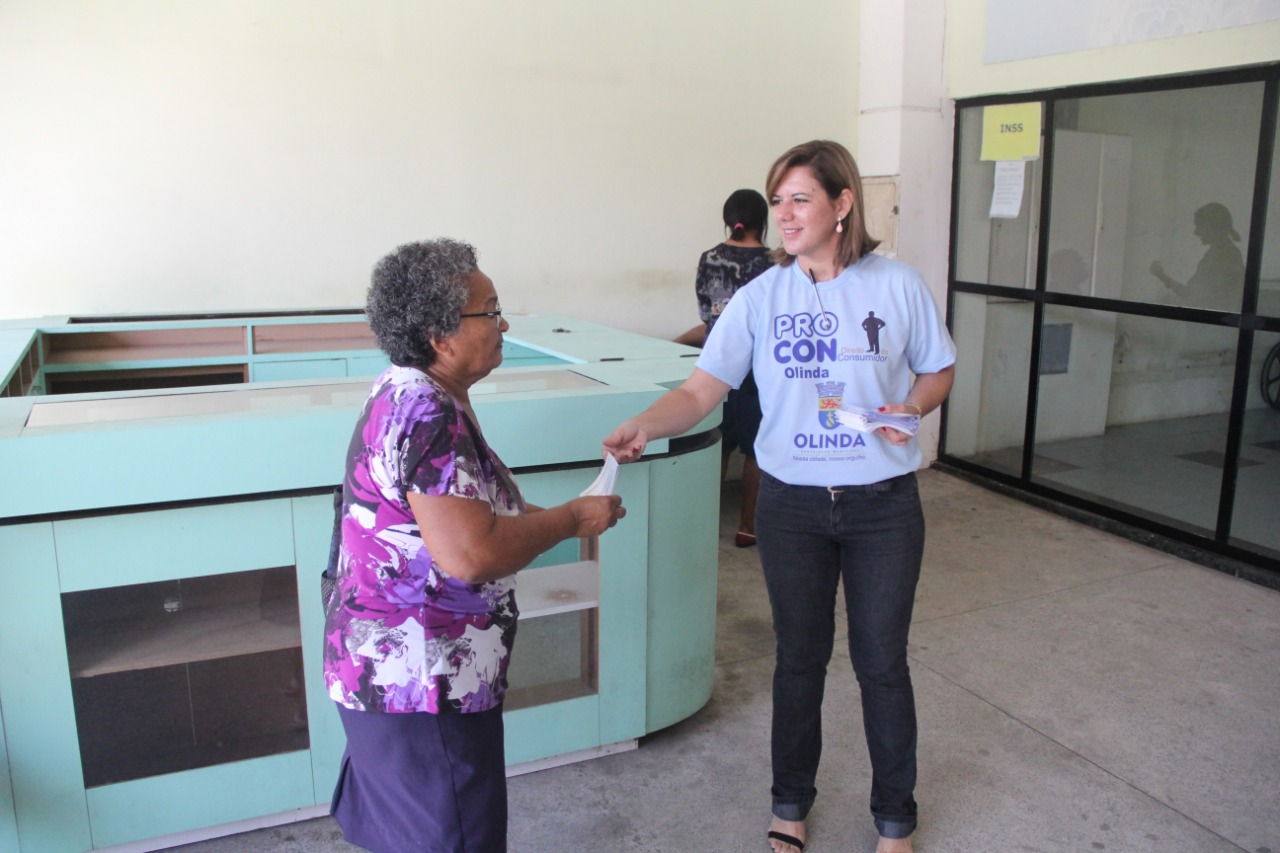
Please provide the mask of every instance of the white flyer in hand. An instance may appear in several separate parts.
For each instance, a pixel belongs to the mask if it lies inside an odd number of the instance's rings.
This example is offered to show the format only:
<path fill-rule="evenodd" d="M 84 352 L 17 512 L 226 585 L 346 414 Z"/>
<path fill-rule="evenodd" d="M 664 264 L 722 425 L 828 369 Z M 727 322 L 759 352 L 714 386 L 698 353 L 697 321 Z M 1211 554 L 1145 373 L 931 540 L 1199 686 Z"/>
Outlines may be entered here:
<path fill-rule="evenodd" d="M 595 480 L 579 496 L 606 496 L 614 494 L 615 485 L 619 464 L 613 454 L 607 454 L 601 471 Z"/>
<path fill-rule="evenodd" d="M 913 437 L 919 429 L 920 417 L 914 414 L 903 414 L 891 413 L 844 404 L 836 410 L 835 417 L 844 426 L 863 432 L 871 432 L 880 427 L 888 427 Z"/>

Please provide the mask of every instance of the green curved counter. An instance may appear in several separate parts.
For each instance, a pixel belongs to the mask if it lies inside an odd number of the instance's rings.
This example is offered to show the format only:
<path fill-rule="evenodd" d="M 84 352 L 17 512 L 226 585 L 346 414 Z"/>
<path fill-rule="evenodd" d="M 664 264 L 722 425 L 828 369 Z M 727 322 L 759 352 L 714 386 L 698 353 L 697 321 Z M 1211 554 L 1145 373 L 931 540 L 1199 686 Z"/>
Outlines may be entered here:
<path fill-rule="evenodd" d="M 72 853 L 95 849 L 144 850 L 324 813 L 344 745 L 340 722 L 320 679 L 321 616 L 318 577 L 328 557 L 333 486 L 341 480 L 344 452 L 371 378 L 385 366 L 359 313 L 319 312 L 272 316 L 41 319 L 0 323 L 0 577 L 10 603 L 0 639 L 0 849 L 28 853 Z M 521 620 L 506 715 L 509 770 L 519 772 L 634 747 L 639 737 L 688 717 L 707 702 L 713 684 L 720 448 L 716 412 L 683 437 L 653 442 L 640 462 L 620 468 L 617 486 L 629 516 L 602 538 L 560 545 L 520 576 Z M 696 350 L 561 316 L 512 316 L 502 367 L 474 389 L 473 401 L 488 440 L 512 469 L 529 501 L 547 506 L 574 497 L 595 478 L 603 435 L 688 376 Z"/>

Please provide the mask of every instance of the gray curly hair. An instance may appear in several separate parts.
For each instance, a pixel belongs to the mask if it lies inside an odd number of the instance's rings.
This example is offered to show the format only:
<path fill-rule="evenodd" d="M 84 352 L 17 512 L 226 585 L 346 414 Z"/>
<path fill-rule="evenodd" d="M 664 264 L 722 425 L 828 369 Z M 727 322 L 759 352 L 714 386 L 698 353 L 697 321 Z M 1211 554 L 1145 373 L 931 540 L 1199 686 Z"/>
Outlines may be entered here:
<path fill-rule="evenodd" d="M 447 338 L 460 326 L 460 314 L 468 299 L 468 279 L 478 268 L 475 248 L 464 242 L 445 238 L 404 244 L 378 262 L 373 271 L 366 304 L 367 320 L 380 348 L 395 365 L 427 367 L 434 362 L 436 354 L 431 344 L 433 339 Z"/>

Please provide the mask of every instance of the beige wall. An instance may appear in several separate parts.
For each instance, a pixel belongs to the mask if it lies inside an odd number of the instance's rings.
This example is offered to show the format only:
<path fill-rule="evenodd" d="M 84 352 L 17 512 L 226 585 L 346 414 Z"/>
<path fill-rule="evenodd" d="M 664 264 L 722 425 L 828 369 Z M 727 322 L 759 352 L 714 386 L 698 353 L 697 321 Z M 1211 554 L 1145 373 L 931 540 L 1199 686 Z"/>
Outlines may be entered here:
<path fill-rule="evenodd" d="M 291 0 L 208 2 L 154 0 L 5 0 L 0 15 L 0 318 L 68 313 L 249 310 L 359 305 L 373 261 L 399 242 L 441 234 L 474 242 L 509 311 L 567 312 L 644 333 L 670 337 L 697 321 L 691 281 L 698 254 L 724 237 L 719 212 L 726 194 L 741 186 L 761 187 L 768 164 L 790 144 L 819 136 L 856 146 L 858 2 L 813 0 L 800 16 L 785 2 L 712 0 L 626 4 L 542 0 L 538 3 Z"/>
<path fill-rule="evenodd" d="M 1277 61 L 1280 57 L 1280 20 L 1182 36 L 988 65 L 984 63 L 987 0 L 948 0 L 948 94 L 955 99 L 991 94 L 1038 90 L 1081 84 L 1175 74 Z M 1068 10 L 1074 8 L 1070 0 L 1058 0 L 1057 7 Z"/>

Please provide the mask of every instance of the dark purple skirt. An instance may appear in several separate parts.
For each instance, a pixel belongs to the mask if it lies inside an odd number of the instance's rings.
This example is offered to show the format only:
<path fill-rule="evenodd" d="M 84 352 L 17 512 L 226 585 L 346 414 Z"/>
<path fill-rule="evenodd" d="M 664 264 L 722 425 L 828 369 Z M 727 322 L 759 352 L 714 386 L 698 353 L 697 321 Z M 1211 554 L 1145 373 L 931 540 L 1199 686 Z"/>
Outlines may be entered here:
<path fill-rule="evenodd" d="M 506 852 L 507 806 L 502 708 L 478 713 L 384 713 L 356 711 L 337 706 L 348 739 L 330 809 L 348 842 L 378 853 L 502 853 Z"/>

